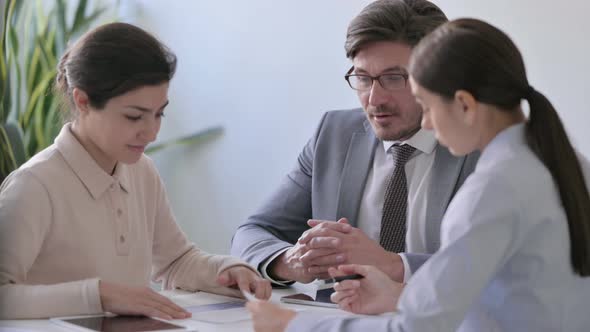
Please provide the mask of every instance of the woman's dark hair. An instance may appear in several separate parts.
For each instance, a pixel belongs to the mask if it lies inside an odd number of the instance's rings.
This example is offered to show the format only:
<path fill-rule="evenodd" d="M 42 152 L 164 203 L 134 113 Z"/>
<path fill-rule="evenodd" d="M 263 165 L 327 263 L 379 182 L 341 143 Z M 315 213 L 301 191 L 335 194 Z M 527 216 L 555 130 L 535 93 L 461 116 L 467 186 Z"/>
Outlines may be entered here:
<path fill-rule="evenodd" d="M 472 94 L 477 101 L 492 105 L 508 112 L 518 110 L 522 99 L 529 101 L 530 115 L 526 125 L 526 139 L 529 146 L 548 169 L 556 182 L 567 217 L 571 244 L 570 254 L 574 271 L 581 276 L 590 276 L 590 198 L 579 161 L 556 111 L 546 97 L 529 85 L 522 56 L 515 45 L 505 33 L 487 23 L 473 19 L 461 19 L 449 22 L 438 28 L 416 46 L 411 57 L 409 71 L 415 81 L 425 88 L 445 98 L 452 99 L 458 90 L 464 90 Z"/>
<path fill-rule="evenodd" d="M 177 62 L 176 57 L 168 48 L 147 32 L 135 26 L 124 23 L 111 23 L 96 28 L 86 33 L 64 53 L 59 62 L 55 86 L 55 90 L 72 103 L 72 88 L 78 88 L 82 90 L 88 95 L 90 104 L 97 109 L 102 109 L 109 99 L 123 94 L 139 87 L 147 85 L 157 85 L 171 80 L 175 72 Z"/>
<path fill-rule="evenodd" d="M 439 7 L 427 0 L 377 0 L 364 8 L 349 24 L 345 45 L 346 56 L 351 59 L 355 57 L 359 50 L 368 44 L 376 42 L 387 41 L 403 43 L 413 47 L 426 35 L 442 24 L 449 20 Z"/>

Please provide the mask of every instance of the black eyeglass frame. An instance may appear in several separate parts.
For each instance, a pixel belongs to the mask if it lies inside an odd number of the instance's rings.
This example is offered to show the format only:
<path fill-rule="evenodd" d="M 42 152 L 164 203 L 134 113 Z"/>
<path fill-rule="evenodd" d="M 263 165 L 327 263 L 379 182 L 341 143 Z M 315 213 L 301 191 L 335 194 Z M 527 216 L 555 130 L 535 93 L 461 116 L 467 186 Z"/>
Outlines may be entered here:
<path fill-rule="evenodd" d="M 383 74 L 376 76 L 372 76 L 364 74 L 351 74 L 354 70 L 354 66 L 352 66 L 345 75 L 344 77 L 348 84 L 353 90 L 360 91 L 368 91 L 373 87 L 374 81 L 378 81 L 381 87 L 386 90 L 391 91 L 401 90 L 406 87 L 408 83 L 409 75 L 405 73 L 389 73 Z M 389 89 L 385 87 L 381 81 L 381 76 L 401 76 L 404 80 L 404 86 L 399 88 L 393 89 Z M 372 79 L 371 84 L 368 89 L 358 89 L 354 87 L 351 83 L 349 79 L 351 77 L 364 77 Z"/>

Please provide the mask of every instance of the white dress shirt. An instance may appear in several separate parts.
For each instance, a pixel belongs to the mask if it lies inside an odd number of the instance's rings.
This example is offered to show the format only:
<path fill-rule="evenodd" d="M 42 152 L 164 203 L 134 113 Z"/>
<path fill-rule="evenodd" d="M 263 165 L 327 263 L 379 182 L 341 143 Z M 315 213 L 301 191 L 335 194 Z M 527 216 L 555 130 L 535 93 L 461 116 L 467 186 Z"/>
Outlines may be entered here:
<path fill-rule="evenodd" d="M 381 223 L 385 192 L 388 180 L 394 169 L 393 157 L 389 150 L 395 144 L 408 144 L 417 149 L 405 165 L 406 178 L 408 186 L 408 198 L 406 238 L 406 251 L 414 253 L 426 253 L 425 230 L 428 185 L 429 185 L 436 152 L 435 149 L 437 142 L 432 131 L 421 129 L 407 141 L 384 141 L 376 146 L 372 167 L 368 174 L 359 210 L 357 221 L 357 227 L 367 234 L 367 236 L 378 243 L 380 239 Z M 264 277 L 277 284 L 283 284 L 287 282 L 271 279 L 267 270 L 271 262 L 289 248 L 279 251 L 266 260 L 261 269 Z M 411 275 L 410 267 L 404 255 L 400 254 L 404 265 L 404 281 L 408 280 Z"/>
<path fill-rule="evenodd" d="M 393 157 L 389 149 L 395 144 L 407 144 L 417 149 L 405 165 L 406 180 L 408 187 L 408 198 L 406 228 L 406 252 L 417 253 L 426 253 L 425 224 L 426 219 L 427 195 L 435 157 L 435 149 L 437 142 L 432 131 L 421 129 L 407 141 L 384 141 L 382 145 L 378 144 L 373 161 L 373 166 L 369 172 L 359 210 L 357 225 L 368 237 L 379 243 L 385 191 L 388 184 L 388 180 L 394 169 Z M 412 274 L 404 254 L 400 254 L 404 264 L 404 281 L 408 280 Z"/>
<path fill-rule="evenodd" d="M 442 222 L 441 235 L 441 248 L 414 275 L 402 293 L 396 315 L 387 317 L 354 318 L 307 314 L 298 314 L 289 326 L 288 331 L 322 330 L 347 331 L 367 330 L 393 331 L 589 331 L 590 278 L 581 278 L 573 272 L 570 256 L 570 242 L 567 219 L 554 180 L 547 169 L 526 144 L 523 123 L 511 127 L 498 134 L 483 151 L 474 173 L 469 177 L 453 199 Z M 588 161 L 580 159 L 586 178 L 586 185 L 590 187 Z"/>

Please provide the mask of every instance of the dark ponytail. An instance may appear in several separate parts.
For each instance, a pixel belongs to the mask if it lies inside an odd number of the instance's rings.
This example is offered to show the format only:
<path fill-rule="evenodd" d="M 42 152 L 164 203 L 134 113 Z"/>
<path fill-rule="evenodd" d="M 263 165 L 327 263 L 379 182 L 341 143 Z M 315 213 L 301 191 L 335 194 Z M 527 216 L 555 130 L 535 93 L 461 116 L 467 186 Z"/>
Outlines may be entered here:
<path fill-rule="evenodd" d="M 507 112 L 519 110 L 522 99 L 526 99 L 530 107 L 530 116 L 526 129 L 526 140 L 531 149 L 545 165 L 551 174 L 558 188 L 562 204 L 567 216 L 571 247 L 570 256 L 574 272 L 582 276 L 590 276 L 590 198 L 579 161 L 557 113 L 546 97 L 529 86 L 522 57 L 518 49 L 506 34 L 491 25 L 476 19 L 458 19 L 443 25 L 427 36 L 414 48 L 410 61 L 409 71 L 413 78 L 423 87 L 446 98 L 452 99 L 456 91 L 463 90 L 468 91 L 480 102 L 495 106 Z"/>
<path fill-rule="evenodd" d="M 556 111 L 548 99 L 542 94 L 530 87 L 526 97 L 530 108 L 530 114 L 526 129 L 526 138 L 529 146 L 549 170 L 557 184 L 563 206 L 567 215 L 571 246 L 570 253 L 573 267 L 575 272 L 582 276 L 590 276 L 590 197 L 579 161 L 566 133 L 562 123 Z"/>

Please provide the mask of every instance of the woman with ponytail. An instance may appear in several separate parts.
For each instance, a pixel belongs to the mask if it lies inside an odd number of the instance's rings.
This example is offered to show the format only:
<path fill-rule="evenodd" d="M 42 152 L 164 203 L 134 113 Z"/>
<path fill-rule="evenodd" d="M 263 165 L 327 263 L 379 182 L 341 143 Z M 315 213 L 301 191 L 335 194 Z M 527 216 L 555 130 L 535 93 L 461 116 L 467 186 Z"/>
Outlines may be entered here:
<path fill-rule="evenodd" d="M 459 19 L 445 24 L 423 39 L 413 50 L 409 68 L 411 89 L 423 110 L 422 127 L 435 130 L 437 140 L 457 156 L 479 150 L 481 155 L 475 170 L 460 189 L 450 204 L 442 222 L 440 248 L 405 285 L 394 282 L 374 266 L 346 265 L 330 271 L 331 275 L 361 274 L 365 278 L 337 283 L 331 299 L 346 311 L 363 314 L 378 314 L 393 311 L 398 313 L 389 317 L 362 318 L 354 317 L 329 317 L 288 311 L 264 302 L 249 303 L 257 332 L 270 331 L 269 326 L 291 331 L 361 331 L 590 331 L 590 196 L 590 167 L 588 161 L 575 153 L 557 113 L 546 97 L 529 84 L 521 55 L 509 37 L 495 27 L 476 19 Z M 523 99 L 530 106 L 528 119 L 520 106 Z"/>

